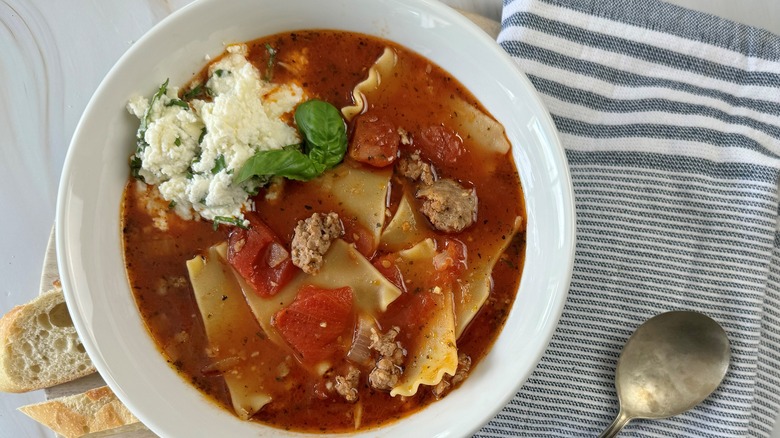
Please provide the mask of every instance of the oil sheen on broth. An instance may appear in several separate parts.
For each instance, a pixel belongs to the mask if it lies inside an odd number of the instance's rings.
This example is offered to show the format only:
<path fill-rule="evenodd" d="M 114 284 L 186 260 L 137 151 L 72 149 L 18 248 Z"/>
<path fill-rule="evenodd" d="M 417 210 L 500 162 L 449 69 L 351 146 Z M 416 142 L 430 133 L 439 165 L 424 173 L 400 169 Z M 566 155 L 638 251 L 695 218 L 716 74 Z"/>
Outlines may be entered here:
<path fill-rule="evenodd" d="M 272 82 L 300 84 L 310 98 L 321 99 L 340 109 L 355 104 L 355 87 L 374 71 L 382 76 L 380 85 L 359 92 L 366 101 L 358 114 L 345 121 L 350 144 L 343 162 L 310 182 L 275 178 L 252 197 L 255 212 L 244 212 L 252 230 L 204 220 L 183 220 L 150 186 L 129 178 L 122 207 L 124 252 L 129 281 L 140 313 L 160 351 L 180 375 L 222 407 L 242 417 L 228 383 L 231 378 L 251 379 L 257 410 L 243 413 L 255 421 L 291 430 L 344 432 L 373 427 L 399 419 L 454 391 L 492 346 L 511 308 L 519 282 L 525 246 L 524 207 L 519 178 L 508 147 L 502 128 L 473 119 L 488 118 L 479 104 L 453 77 L 426 59 L 400 46 L 374 37 L 334 31 L 307 31 L 276 35 L 247 43 L 247 58 L 261 73 L 273 68 Z M 272 260 L 265 266 L 275 276 L 292 253 L 296 225 L 316 213 L 320 220 L 335 212 L 340 229 L 317 274 L 307 274 L 291 264 L 271 295 L 252 292 L 252 280 L 240 275 L 258 267 L 241 261 L 238 255 L 258 235 Z M 232 280 L 215 305 L 233 306 L 230 314 L 246 316 L 229 322 L 237 336 L 207 334 L 206 320 L 220 315 L 201 314 L 192 275 L 221 260 L 220 275 Z M 448 205 L 451 195 L 475 200 L 474 208 Z M 209 73 L 205 67 L 192 84 L 205 82 Z M 384 55 L 391 57 L 386 66 L 376 63 Z M 432 360 L 419 352 L 433 350 Z M 162 213 L 166 226 L 158 225 Z M 357 279 L 341 272 L 354 272 Z"/>

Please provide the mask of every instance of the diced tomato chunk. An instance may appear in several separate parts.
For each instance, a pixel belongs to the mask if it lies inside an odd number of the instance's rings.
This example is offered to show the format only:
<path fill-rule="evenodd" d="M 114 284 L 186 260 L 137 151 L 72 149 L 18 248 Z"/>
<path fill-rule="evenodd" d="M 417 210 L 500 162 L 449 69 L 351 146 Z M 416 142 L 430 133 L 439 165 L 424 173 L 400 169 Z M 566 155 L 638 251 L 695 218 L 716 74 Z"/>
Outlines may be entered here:
<path fill-rule="evenodd" d="M 402 273 L 396 263 L 397 256 L 393 254 L 386 254 L 388 255 L 383 255 L 376 258 L 372 261 L 373 266 L 387 279 L 401 290 L 405 291 L 406 289 Z"/>
<path fill-rule="evenodd" d="M 351 287 L 346 287 L 335 289 L 325 289 L 311 285 L 306 285 L 299 291 L 297 296 L 289 306 L 277 312 L 272 319 L 272 323 L 279 331 L 281 335 L 294 350 L 299 353 L 304 362 L 310 363 L 322 360 L 332 356 L 339 348 L 338 340 L 340 336 L 344 339 L 352 339 L 350 334 L 354 327 L 354 318 L 352 313 L 353 295 Z"/>
<path fill-rule="evenodd" d="M 435 293 L 429 290 L 419 290 L 401 294 L 397 299 L 390 304 L 381 321 L 382 327 L 389 327 L 396 326 L 406 328 L 401 330 L 402 334 L 414 333 L 417 328 L 422 327 L 425 323 L 431 319 L 436 308 L 443 305 L 444 295 Z"/>
<path fill-rule="evenodd" d="M 400 136 L 396 126 L 388 120 L 374 115 L 364 114 L 356 118 L 349 150 L 350 157 L 357 161 L 377 167 L 384 167 L 393 163 L 396 158 L 400 141 Z"/>
<path fill-rule="evenodd" d="M 467 246 L 462 242 L 455 239 L 445 239 L 444 244 L 444 249 L 436 254 L 433 259 L 434 277 L 441 285 L 454 285 L 454 283 L 466 269 L 467 265 Z"/>
<path fill-rule="evenodd" d="M 462 139 L 452 130 L 442 125 L 431 125 L 422 129 L 419 134 L 415 138 L 414 147 L 419 149 L 422 156 L 430 160 L 436 165 L 454 164 L 465 151 Z"/>
<path fill-rule="evenodd" d="M 255 290 L 261 297 L 269 297 L 275 295 L 292 277 L 295 271 L 289 252 L 281 240 L 260 218 L 256 213 L 250 212 L 244 215 L 250 222 L 248 229 L 236 227 L 230 232 L 227 259 L 233 267 Z"/>
<path fill-rule="evenodd" d="M 343 240 L 354 244 L 356 249 L 367 258 L 371 258 L 376 250 L 376 246 L 374 240 L 374 236 L 353 217 L 349 216 L 343 216 L 341 217 L 344 230 Z"/>

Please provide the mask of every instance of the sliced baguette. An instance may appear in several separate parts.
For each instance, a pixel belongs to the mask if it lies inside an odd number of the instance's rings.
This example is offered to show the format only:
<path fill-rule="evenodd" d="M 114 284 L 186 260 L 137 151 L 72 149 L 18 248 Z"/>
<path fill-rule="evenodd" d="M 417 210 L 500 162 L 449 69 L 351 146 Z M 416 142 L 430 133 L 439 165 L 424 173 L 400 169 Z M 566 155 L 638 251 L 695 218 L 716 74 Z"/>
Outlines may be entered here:
<path fill-rule="evenodd" d="M 121 433 L 145 429 L 143 425 L 121 402 L 106 385 L 86 392 L 25 406 L 18 408 L 25 414 L 66 438 L 106 436 Z"/>
<path fill-rule="evenodd" d="M 25 392 L 49 387 L 76 379 L 96 371 L 78 337 L 67 309 L 61 289 L 54 289 L 37 297 L 29 303 L 15 307 L 0 319 L 0 391 L 11 392 Z"/>

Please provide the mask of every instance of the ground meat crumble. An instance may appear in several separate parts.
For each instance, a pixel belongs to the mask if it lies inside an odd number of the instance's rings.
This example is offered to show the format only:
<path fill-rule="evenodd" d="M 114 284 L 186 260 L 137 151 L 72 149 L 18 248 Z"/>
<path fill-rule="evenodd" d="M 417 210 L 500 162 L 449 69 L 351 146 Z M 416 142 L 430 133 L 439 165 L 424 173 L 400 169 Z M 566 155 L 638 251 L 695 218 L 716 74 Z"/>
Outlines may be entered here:
<path fill-rule="evenodd" d="M 402 372 L 401 366 L 407 351 L 402 347 L 401 343 L 395 340 L 399 333 L 399 327 L 393 327 L 386 333 L 381 335 L 372 328 L 371 338 L 372 342 L 370 348 L 378 352 L 380 356 L 369 376 L 369 383 L 373 388 L 381 390 L 391 390 L 397 383 Z"/>
<path fill-rule="evenodd" d="M 434 170 L 430 164 L 421 160 L 419 151 L 416 151 L 408 156 L 400 158 L 397 164 L 397 168 L 400 174 L 412 180 L 421 182 L 424 185 L 429 185 L 433 184 L 436 178 Z"/>
<path fill-rule="evenodd" d="M 354 403 L 359 399 L 357 387 L 359 382 L 360 371 L 355 368 L 350 367 L 350 368 L 346 376 L 337 376 L 335 379 L 335 389 L 337 393 L 344 397 L 347 402 Z"/>
<path fill-rule="evenodd" d="M 292 260 L 293 264 L 309 274 L 316 274 L 321 268 L 323 261 L 323 257 L 329 248 L 332 241 L 343 234 L 343 227 L 336 213 L 331 212 L 326 214 L 315 213 L 307 219 L 299 221 L 295 228 L 291 244 Z"/>

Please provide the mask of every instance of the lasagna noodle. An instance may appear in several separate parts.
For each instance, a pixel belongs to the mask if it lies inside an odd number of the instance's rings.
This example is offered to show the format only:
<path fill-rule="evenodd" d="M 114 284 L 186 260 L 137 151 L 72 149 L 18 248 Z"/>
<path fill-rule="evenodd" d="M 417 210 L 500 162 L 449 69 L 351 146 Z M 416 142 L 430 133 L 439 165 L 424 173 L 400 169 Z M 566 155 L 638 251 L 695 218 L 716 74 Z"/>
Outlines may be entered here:
<path fill-rule="evenodd" d="M 262 379 L 255 378 L 255 373 L 249 370 L 246 360 L 254 351 L 252 342 L 242 342 L 247 339 L 255 340 L 258 327 L 254 324 L 251 312 L 244 299 L 241 289 L 231 273 L 231 267 L 224 262 L 226 243 L 209 248 L 206 257 L 197 256 L 187 262 L 187 267 L 199 310 L 201 314 L 210 348 L 215 353 L 214 364 L 224 364 L 225 369 L 217 368 L 223 374 L 236 414 L 242 419 L 247 420 L 271 400 L 270 394 L 263 388 Z M 237 345 L 242 345 L 244 349 L 240 351 L 229 351 Z"/>
<path fill-rule="evenodd" d="M 341 164 L 310 183 L 319 185 L 322 190 L 332 195 L 334 200 L 351 215 L 356 219 L 357 223 L 368 231 L 373 239 L 372 248 L 376 250 L 385 220 L 386 199 L 392 173 L 392 168 L 379 170 L 369 170 L 347 164 Z"/>
<path fill-rule="evenodd" d="M 378 88 L 382 81 L 382 77 L 389 77 L 391 72 L 397 63 L 397 55 L 393 49 L 386 47 L 381 55 L 369 69 L 368 76 L 354 87 L 352 94 L 354 105 L 343 107 L 341 111 L 347 121 L 351 121 L 353 117 L 361 113 L 365 110 L 366 102 L 366 94 Z"/>
<path fill-rule="evenodd" d="M 491 290 L 492 284 L 492 272 L 495 265 L 509 245 L 522 223 L 522 219 L 518 217 L 505 233 L 499 233 L 488 235 L 480 251 L 481 257 L 471 257 L 468 261 L 467 271 L 464 275 L 464 280 L 454 292 L 454 301 L 456 321 L 456 338 L 461 335 L 485 302 Z"/>
<path fill-rule="evenodd" d="M 428 226 L 426 220 L 418 210 L 414 208 L 410 192 L 405 191 L 401 199 L 395 214 L 381 235 L 380 240 L 380 245 L 386 250 L 390 252 L 395 252 L 410 248 L 416 244 L 433 235 Z"/>
<path fill-rule="evenodd" d="M 420 336 L 413 349 L 409 350 L 403 373 L 398 383 L 391 391 L 391 395 L 411 396 L 417 393 L 419 385 L 437 385 L 445 374 L 454 375 L 458 364 L 455 328 L 455 316 L 453 306 L 453 294 L 450 288 L 437 288 L 433 292 L 427 291 L 436 304 L 432 316 L 423 323 L 418 332 Z M 433 258 L 435 254 L 435 243 L 430 239 L 426 239 L 410 249 L 399 252 L 399 266 L 405 278 L 427 278 L 433 266 Z"/>
<path fill-rule="evenodd" d="M 503 126 L 490 116 L 471 104 L 460 98 L 456 98 L 451 101 L 453 118 L 449 122 L 451 126 L 461 137 L 472 139 L 474 145 L 487 152 L 492 152 L 500 154 L 504 154 L 509 151 L 510 145 L 506 137 Z"/>

